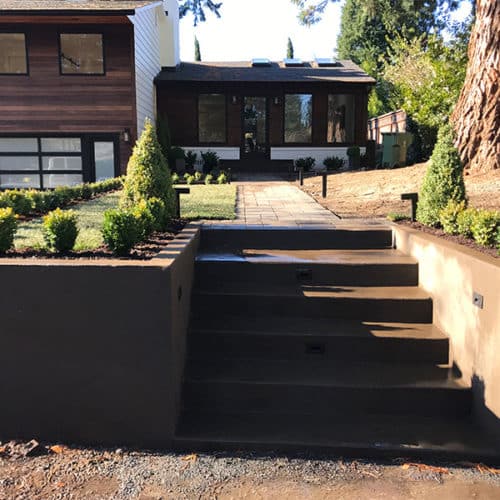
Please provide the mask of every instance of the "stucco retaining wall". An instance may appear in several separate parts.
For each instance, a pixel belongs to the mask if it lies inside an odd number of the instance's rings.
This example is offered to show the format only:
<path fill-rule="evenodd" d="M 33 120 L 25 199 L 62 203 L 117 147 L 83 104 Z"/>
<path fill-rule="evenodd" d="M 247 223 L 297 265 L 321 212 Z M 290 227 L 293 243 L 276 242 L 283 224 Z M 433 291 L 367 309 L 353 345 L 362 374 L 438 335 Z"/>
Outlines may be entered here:
<path fill-rule="evenodd" d="M 419 260 L 419 284 L 432 295 L 434 304 L 434 323 L 442 329 L 451 339 L 453 360 L 466 378 L 471 380 L 474 393 L 475 413 L 480 422 L 500 439 L 500 260 L 434 236 L 398 225 L 393 225 L 396 247 Z M 482 310 L 473 304 L 473 292 L 481 294 L 485 300 Z"/>
<path fill-rule="evenodd" d="M 15 438 L 33 438 L 56 441 L 154 447 L 166 447 L 170 444 L 179 410 L 179 394 L 185 356 L 185 347 L 195 255 L 199 239 L 199 228 L 194 225 L 186 227 L 170 245 L 154 259 L 147 261 L 113 260 L 0 259 L 0 400 L 2 404 L 0 415 L 0 440 Z"/>

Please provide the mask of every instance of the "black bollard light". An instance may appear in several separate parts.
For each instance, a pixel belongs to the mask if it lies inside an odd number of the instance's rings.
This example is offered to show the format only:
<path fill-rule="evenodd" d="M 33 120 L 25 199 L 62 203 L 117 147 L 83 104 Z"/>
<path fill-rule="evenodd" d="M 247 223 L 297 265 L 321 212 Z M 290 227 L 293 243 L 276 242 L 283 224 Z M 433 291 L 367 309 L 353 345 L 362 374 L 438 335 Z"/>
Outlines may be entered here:
<path fill-rule="evenodd" d="M 322 174 L 322 197 L 325 198 L 327 197 L 327 174 L 326 172 Z"/>

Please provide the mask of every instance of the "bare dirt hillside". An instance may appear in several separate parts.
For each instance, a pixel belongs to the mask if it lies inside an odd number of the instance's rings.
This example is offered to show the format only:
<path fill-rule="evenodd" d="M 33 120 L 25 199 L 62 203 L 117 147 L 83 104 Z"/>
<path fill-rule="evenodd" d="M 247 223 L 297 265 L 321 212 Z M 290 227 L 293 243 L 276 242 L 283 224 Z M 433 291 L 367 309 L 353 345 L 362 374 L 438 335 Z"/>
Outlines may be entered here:
<path fill-rule="evenodd" d="M 321 176 L 313 177 L 305 179 L 303 189 L 312 196 L 320 203 L 343 217 L 385 217 L 389 212 L 409 213 L 409 202 L 400 201 L 400 194 L 419 191 L 428 165 L 425 163 L 403 168 L 378 170 L 347 172 L 328 175 L 328 191 L 326 200 L 321 197 L 322 181 Z M 470 206 L 481 208 L 495 209 L 500 210 L 500 170 L 484 173 L 471 173 L 465 176 L 466 187 Z"/>

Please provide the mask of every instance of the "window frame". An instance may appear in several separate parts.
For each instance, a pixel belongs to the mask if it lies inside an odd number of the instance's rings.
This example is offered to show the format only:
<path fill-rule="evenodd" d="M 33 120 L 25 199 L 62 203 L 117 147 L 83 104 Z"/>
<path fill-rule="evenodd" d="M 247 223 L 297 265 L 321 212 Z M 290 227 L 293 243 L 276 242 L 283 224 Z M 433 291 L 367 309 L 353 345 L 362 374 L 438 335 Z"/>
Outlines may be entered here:
<path fill-rule="evenodd" d="M 210 146 L 215 145 L 219 146 L 222 145 L 227 145 L 228 141 L 228 97 L 225 93 L 217 92 L 199 92 L 197 96 L 197 110 L 196 114 L 197 120 L 197 133 L 198 145 L 210 147 Z M 224 128 L 224 140 L 221 142 L 205 142 L 201 141 L 200 136 L 200 98 L 204 95 L 218 95 L 223 96 L 224 100 L 224 121 L 225 119 Z"/>
<path fill-rule="evenodd" d="M 314 127 L 315 105 L 315 99 L 314 92 L 285 92 L 283 95 L 283 109 L 282 113 L 283 127 L 283 131 L 282 140 L 284 145 L 293 146 L 301 146 L 308 145 L 310 146 L 314 144 Z M 306 95 L 311 96 L 311 137 L 310 141 L 306 142 L 294 142 L 286 141 L 286 99 L 287 95 Z"/>
<path fill-rule="evenodd" d="M 356 117 L 357 101 L 355 93 L 337 92 L 328 92 L 326 99 L 326 126 L 325 143 L 330 147 L 342 147 L 354 145 L 356 144 Z M 328 141 L 329 110 L 330 100 L 330 96 L 352 96 L 353 102 L 353 110 L 352 117 L 353 123 L 352 128 L 353 126 L 352 134 L 353 136 L 351 141 L 339 142 L 332 142 Z"/>
<path fill-rule="evenodd" d="M 59 75 L 66 77 L 85 77 L 102 76 L 106 76 L 106 45 L 105 36 L 104 32 L 100 31 L 71 31 L 65 30 L 63 31 L 58 31 L 57 35 L 58 39 L 58 53 Z M 92 73 L 63 73 L 62 56 L 62 49 L 61 36 L 63 35 L 100 35 L 102 40 L 102 72 Z"/>
<path fill-rule="evenodd" d="M 12 34 L 17 35 L 21 34 L 24 35 L 25 60 L 26 64 L 26 73 L 4 73 L 0 71 L 0 76 L 29 76 L 30 74 L 29 56 L 28 45 L 29 40 L 27 31 L 22 30 L 18 31 L 6 30 L 0 30 L 0 34 Z"/>

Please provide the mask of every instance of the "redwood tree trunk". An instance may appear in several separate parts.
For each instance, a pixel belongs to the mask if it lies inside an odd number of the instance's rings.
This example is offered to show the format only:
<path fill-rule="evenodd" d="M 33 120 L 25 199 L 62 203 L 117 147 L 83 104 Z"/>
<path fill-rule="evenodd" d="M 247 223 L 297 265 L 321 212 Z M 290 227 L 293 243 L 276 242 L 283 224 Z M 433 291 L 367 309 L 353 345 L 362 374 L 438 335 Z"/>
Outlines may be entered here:
<path fill-rule="evenodd" d="M 476 20 L 471 35 L 468 51 L 469 60 L 464 84 L 460 97 L 452 114 L 452 118 L 457 134 L 457 146 L 466 168 L 472 171 L 484 171 L 500 168 L 500 0 L 477 0 Z"/>

